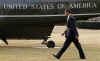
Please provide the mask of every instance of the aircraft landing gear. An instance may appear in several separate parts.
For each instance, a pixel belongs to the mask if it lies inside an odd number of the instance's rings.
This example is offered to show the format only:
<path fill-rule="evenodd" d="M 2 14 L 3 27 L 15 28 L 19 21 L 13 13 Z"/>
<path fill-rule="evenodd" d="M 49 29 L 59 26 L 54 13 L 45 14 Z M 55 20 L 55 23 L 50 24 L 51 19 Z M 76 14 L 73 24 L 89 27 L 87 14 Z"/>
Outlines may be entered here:
<path fill-rule="evenodd" d="M 8 42 L 6 38 L 2 37 L 1 39 L 7 46 L 8 44 Z"/>
<path fill-rule="evenodd" d="M 52 40 L 47 41 L 47 39 L 43 39 L 45 40 L 40 44 L 43 44 L 47 46 L 49 48 L 54 48 L 55 46 L 55 42 Z"/>
<path fill-rule="evenodd" d="M 54 48 L 55 46 L 55 42 L 53 40 L 49 40 L 51 41 L 48 41 L 47 46 L 49 48 Z"/>

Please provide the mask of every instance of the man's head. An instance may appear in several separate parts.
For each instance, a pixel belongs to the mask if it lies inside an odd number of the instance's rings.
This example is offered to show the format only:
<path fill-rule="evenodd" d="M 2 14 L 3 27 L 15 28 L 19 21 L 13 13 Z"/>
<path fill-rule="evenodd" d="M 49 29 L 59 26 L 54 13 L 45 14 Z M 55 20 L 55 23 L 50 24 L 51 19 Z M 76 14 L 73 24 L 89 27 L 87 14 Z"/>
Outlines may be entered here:
<path fill-rule="evenodd" d="M 67 8 L 66 10 L 65 8 L 65 15 L 67 16 L 71 13 L 71 9 Z"/>

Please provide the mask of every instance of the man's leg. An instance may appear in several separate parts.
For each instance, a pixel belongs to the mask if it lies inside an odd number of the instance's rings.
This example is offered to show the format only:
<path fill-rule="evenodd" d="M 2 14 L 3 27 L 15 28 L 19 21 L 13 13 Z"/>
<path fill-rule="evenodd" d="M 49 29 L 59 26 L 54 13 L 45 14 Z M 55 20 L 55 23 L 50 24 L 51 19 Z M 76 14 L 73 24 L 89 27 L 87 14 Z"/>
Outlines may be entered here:
<path fill-rule="evenodd" d="M 81 44 L 80 44 L 78 39 L 76 39 L 73 41 L 78 50 L 79 54 L 81 59 L 85 59 L 85 55 L 81 46 Z"/>
<path fill-rule="evenodd" d="M 71 43 L 72 42 L 70 38 L 67 38 L 63 46 L 59 52 L 54 56 L 59 59 L 60 59 L 60 58 L 65 51 L 69 46 Z"/>

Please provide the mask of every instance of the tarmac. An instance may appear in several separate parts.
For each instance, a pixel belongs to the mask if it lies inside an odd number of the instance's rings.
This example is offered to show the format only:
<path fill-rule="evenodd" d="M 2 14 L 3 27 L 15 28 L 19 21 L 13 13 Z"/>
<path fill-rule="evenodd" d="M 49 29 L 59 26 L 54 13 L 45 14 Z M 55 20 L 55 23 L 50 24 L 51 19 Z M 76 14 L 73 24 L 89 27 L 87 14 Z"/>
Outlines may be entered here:
<path fill-rule="evenodd" d="M 52 56 L 52 54 L 57 53 L 62 46 L 65 40 L 65 37 L 63 36 L 61 36 L 61 34 L 66 28 L 66 26 L 55 26 L 51 35 L 51 38 L 47 39 L 50 40 L 54 40 L 56 44 L 56 47 L 54 48 L 47 48 L 45 45 L 41 45 L 41 42 L 44 40 L 24 40 L 26 39 L 22 40 L 15 40 L 17 39 L 12 40 L 8 39 L 9 44 L 8 46 L 2 42 L 0 39 L 0 61 L 60 61 L 58 60 Z M 100 30 L 88 29 L 78 29 L 80 37 L 79 38 L 81 44 L 83 48 L 86 55 L 86 58 L 88 59 L 84 60 L 79 59 L 78 52 L 77 54 L 77 50 L 74 45 L 75 44 L 71 44 L 71 45 L 68 49 L 64 54 L 60 60 L 61 61 L 100 61 Z"/>

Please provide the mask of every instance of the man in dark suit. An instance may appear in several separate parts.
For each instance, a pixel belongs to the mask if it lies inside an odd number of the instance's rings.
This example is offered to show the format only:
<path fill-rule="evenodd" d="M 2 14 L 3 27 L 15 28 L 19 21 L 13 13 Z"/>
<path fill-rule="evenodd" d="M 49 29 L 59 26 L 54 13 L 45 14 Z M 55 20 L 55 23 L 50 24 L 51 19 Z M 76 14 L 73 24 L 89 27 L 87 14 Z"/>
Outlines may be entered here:
<path fill-rule="evenodd" d="M 64 35 L 65 35 L 66 40 L 63 46 L 60 51 L 56 54 L 54 54 L 52 55 L 58 59 L 60 59 L 60 58 L 65 51 L 69 46 L 71 43 L 72 41 L 74 43 L 76 48 L 77 48 L 79 53 L 80 59 L 85 59 L 85 56 L 81 46 L 79 42 L 78 37 L 79 36 L 78 32 L 76 28 L 76 23 L 75 16 L 74 18 L 71 14 L 71 10 L 69 9 L 65 9 L 65 14 L 67 17 L 66 24 L 67 22 L 67 30 L 63 31 L 65 32 L 61 34 Z"/>

